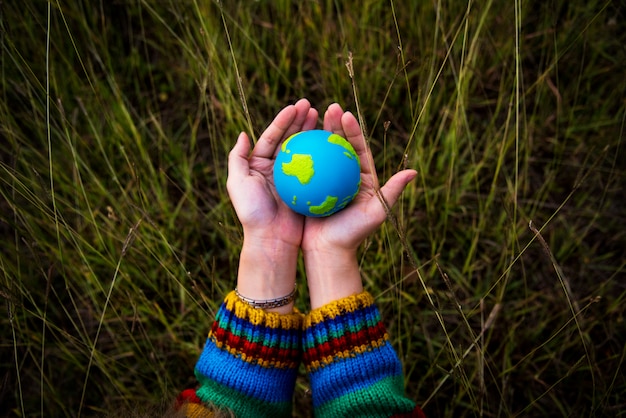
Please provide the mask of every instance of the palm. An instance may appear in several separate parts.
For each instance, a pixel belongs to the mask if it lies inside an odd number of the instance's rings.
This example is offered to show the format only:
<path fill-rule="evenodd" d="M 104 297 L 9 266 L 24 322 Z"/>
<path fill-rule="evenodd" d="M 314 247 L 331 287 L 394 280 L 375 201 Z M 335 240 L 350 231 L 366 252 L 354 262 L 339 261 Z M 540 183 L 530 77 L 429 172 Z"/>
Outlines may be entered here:
<path fill-rule="evenodd" d="M 271 231 L 276 238 L 296 246 L 300 245 L 303 226 L 303 217 L 292 211 L 280 200 L 275 191 L 273 183 L 273 162 L 265 158 L 259 158 L 252 156 L 249 161 L 250 165 L 250 174 L 246 181 L 246 184 L 242 184 L 242 189 L 246 191 L 246 197 L 252 204 L 238 210 L 238 217 L 244 226 L 261 227 L 265 230 Z"/>
<path fill-rule="evenodd" d="M 374 195 L 371 193 L 372 187 L 372 180 L 361 174 L 361 190 L 356 198 L 347 208 L 328 217 L 324 218 L 306 218 L 302 246 L 306 250 L 325 248 L 333 248 L 352 249 L 356 247 L 372 232 L 369 222 L 367 220 L 371 217 L 368 213 L 368 201 Z"/>

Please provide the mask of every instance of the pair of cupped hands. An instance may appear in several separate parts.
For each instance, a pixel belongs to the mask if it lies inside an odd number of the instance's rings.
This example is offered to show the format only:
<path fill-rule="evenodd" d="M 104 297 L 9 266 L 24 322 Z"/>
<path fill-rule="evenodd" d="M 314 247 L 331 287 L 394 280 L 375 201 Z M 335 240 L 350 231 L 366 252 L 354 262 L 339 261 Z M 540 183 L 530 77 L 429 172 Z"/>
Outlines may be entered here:
<path fill-rule="evenodd" d="M 243 228 L 244 238 L 238 276 L 238 288 L 241 294 L 257 299 L 270 299 L 289 293 L 294 287 L 298 253 L 302 250 L 309 287 L 312 309 L 334 300 L 363 290 L 356 255 L 359 245 L 385 221 L 387 212 L 377 193 L 378 189 L 389 207 L 393 206 L 406 186 L 417 174 L 415 170 L 402 170 L 393 175 L 383 186 L 379 187 L 373 159 L 358 122 L 354 115 L 334 103 L 327 108 L 323 120 L 323 129 L 344 137 L 351 143 L 359 157 L 361 165 L 361 183 L 359 193 L 346 208 L 328 217 L 320 218 L 305 217 L 291 210 L 279 197 L 272 182 L 274 161 L 283 141 L 296 132 L 317 129 L 318 111 L 304 98 L 282 109 L 259 138 L 252 150 L 248 135 L 242 131 L 229 155 L 227 189 L 232 203 Z M 276 311 L 289 312 L 291 306 Z"/>

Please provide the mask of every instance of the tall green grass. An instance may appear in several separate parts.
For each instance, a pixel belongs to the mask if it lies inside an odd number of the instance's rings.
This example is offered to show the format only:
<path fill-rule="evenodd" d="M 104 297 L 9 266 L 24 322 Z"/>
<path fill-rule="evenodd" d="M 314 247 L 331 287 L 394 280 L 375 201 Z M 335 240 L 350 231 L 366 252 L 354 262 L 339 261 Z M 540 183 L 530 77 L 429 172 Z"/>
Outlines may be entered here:
<path fill-rule="evenodd" d="M 359 114 L 383 181 L 401 166 L 416 168 L 420 174 L 393 210 L 392 219 L 362 247 L 363 279 L 378 301 L 405 369 L 407 395 L 421 403 L 428 416 L 619 416 L 626 405 L 624 309 L 626 248 L 624 139 L 626 123 L 624 6 L 610 1 L 495 2 L 293 1 L 217 2 L 194 0 L 92 2 L 50 0 L 1 3 L 0 193 L 1 297 L 7 309 L 2 317 L 0 414 L 7 416 L 93 416 L 123 409 L 163 407 L 182 388 L 194 383 L 193 368 L 220 299 L 234 285 L 241 231 L 225 191 L 227 154 L 241 129 L 258 136 L 280 107 L 306 96 L 320 111 L 334 101 Z M 298 380 L 294 415 L 308 416 L 310 396 L 304 372 Z M 297 304 L 307 309 L 305 293 Z"/>

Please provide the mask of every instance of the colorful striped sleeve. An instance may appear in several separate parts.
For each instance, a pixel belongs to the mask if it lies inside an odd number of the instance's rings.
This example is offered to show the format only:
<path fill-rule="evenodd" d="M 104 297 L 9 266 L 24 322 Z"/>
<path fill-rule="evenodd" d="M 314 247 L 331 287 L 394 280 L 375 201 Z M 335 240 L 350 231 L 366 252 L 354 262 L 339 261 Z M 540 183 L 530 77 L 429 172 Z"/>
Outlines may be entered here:
<path fill-rule="evenodd" d="M 217 314 L 203 351 L 196 365 L 196 376 L 200 385 L 194 393 L 203 404 L 226 409 L 233 412 L 235 416 L 276 417 L 289 417 L 292 413 L 292 400 L 296 376 L 301 357 L 302 325 L 303 316 L 299 313 L 283 315 L 252 308 L 231 292 L 226 297 Z"/>
<path fill-rule="evenodd" d="M 404 395 L 404 385 L 402 367 L 395 351 L 390 343 L 389 338 L 373 298 L 368 292 L 359 294 L 333 302 L 311 312 L 304 318 L 303 345 L 303 362 L 310 377 L 315 417 L 336 417 L 340 416 L 365 417 L 425 417 L 418 406 Z"/>

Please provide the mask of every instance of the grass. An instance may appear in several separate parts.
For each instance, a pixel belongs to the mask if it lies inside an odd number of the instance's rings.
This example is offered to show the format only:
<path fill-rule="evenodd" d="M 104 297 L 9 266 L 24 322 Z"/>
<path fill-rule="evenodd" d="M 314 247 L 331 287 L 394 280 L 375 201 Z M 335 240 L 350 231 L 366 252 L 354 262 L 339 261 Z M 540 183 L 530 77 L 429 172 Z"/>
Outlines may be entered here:
<path fill-rule="evenodd" d="M 241 233 L 225 189 L 225 158 L 241 129 L 258 136 L 280 107 L 306 96 L 321 111 L 334 100 L 360 115 L 383 180 L 404 165 L 421 173 L 393 210 L 395 222 L 389 222 L 364 245 L 361 255 L 364 280 L 378 301 L 405 369 L 407 395 L 421 403 L 428 416 L 620 416 L 626 404 L 624 315 L 626 264 L 624 143 L 626 124 L 624 7 L 612 1 L 416 2 L 381 1 L 231 2 L 175 1 L 5 2 L 1 4 L 0 196 L 1 294 L 7 312 L 2 318 L 0 416 L 96 416 L 141 405 L 157 408 L 194 380 L 192 370 L 222 295 L 233 287 Z M 295 415 L 308 416 L 308 384 L 303 374 L 298 381 Z M 303 294 L 298 306 L 307 309 Z"/>

